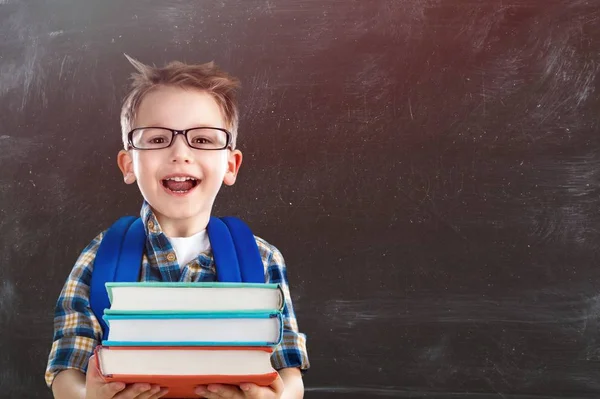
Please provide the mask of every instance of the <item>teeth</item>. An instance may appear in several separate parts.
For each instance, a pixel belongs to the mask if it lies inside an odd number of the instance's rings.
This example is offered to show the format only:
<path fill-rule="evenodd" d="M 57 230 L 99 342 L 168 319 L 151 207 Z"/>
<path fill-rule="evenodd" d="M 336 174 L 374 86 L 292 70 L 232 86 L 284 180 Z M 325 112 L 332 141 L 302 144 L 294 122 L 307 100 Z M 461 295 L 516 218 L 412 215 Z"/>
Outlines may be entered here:
<path fill-rule="evenodd" d="M 181 182 L 189 180 L 196 180 L 195 178 L 191 177 L 171 177 L 164 180 L 171 180 Z"/>

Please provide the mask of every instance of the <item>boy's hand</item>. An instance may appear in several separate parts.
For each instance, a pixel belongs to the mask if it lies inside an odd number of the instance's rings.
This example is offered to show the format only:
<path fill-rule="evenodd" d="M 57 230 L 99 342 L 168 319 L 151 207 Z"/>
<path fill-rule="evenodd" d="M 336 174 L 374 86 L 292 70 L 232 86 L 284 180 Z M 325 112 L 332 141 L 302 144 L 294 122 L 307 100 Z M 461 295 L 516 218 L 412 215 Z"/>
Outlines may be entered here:
<path fill-rule="evenodd" d="M 284 389 L 283 381 L 279 375 L 276 379 L 270 386 L 264 387 L 249 383 L 241 384 L 238 388 L 238 386 L 219 384 L 211 384 L 207 386 L 201 386 L 197 387 L 196 392 L 201 398 L 214 399 L 280 399 Z"/>
<path fill-rule="evenodd" d="M 163 396 L 167 393 L 167 389 L 161 389 L 160 386 L 154 386 L 145 383 L 131 384 L 127 387 L 125 383 L 119 382 L 114 382 L 106 383 L 96 365 L 95 356 L 94 354 L 88 362 L 88 368 L 86 376 L 86 399 L 157 399 Z"/>

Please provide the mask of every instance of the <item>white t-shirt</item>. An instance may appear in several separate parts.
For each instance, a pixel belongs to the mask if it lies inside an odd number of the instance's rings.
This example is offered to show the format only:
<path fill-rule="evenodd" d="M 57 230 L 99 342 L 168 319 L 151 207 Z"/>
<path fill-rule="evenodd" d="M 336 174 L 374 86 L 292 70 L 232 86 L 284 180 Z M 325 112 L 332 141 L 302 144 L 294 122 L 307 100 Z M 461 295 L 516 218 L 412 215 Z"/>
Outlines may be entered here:
<path fill-rule="evenodd" d="M 206 230 L 203 230 L 189 237 L 168 237 L 174 249 L 179 266 L 184 266 L 191 261 L 197 258 L 199 254 L 210 248 L 210 244 Z"/>

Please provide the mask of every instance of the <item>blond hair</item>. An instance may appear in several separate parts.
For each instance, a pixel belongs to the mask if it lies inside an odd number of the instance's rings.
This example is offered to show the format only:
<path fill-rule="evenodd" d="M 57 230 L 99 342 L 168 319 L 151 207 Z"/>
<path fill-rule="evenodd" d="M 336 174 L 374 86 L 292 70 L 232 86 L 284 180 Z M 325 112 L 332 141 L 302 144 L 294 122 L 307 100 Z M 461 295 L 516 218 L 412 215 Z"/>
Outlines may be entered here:
<path fill-rule="evenodd" d="M 138 72 L 131 74 L 132 82 L 130 90 L 124 100 L 121 112 L 121 121 L 122 137 L 125 148 L 127 148 L 127 135 L 133 127 L 137 111 L 144 97 L 152 91 L 161 86 L 173 86 L 183 88 L 192 88 L 204 91 L 213 97 L 221 110 L 226 123 L 226 127 L 231 133 L 231 143 L 232 149 L 236 147 L 239 119 L 239 111 L 236 96 L 236 90 L 240 87 L 239 80 L 222 71 L 212 62 L 201 64 L 187 64 L 177 61 L 170 62 L 165 67 L 148 66 L 136 60 L 125 54 L 125 56 Z"/>

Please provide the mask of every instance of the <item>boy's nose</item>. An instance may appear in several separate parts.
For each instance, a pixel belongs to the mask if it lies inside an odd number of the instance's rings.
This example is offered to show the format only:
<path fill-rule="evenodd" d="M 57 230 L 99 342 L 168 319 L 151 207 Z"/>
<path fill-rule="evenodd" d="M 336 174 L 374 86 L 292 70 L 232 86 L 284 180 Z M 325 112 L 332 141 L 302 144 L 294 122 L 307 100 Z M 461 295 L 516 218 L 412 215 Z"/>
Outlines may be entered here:
<path fill-rule="evenodd" d="M 172 151 L 171 152 L 171 162 L 184 162 L 189 163 L 192 159 L 193 155 L 192 150 L 187 143 L 185 137 L 181 135 L 176 135 L 173 142 L 171 146 Z"/>

